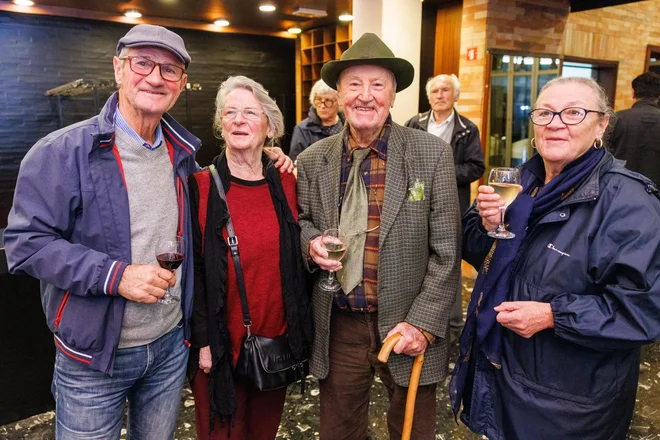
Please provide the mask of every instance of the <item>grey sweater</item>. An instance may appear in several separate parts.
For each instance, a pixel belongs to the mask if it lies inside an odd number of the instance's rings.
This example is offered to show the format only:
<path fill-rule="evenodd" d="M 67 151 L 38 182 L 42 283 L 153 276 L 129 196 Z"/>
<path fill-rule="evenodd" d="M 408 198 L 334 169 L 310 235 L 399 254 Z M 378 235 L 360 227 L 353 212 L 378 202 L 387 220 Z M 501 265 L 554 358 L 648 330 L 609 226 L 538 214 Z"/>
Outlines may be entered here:
<path fill-rule="evenodd" d="M 146 148 L 118 128 L 114 139 L 121 158 L 127 187 L 130 211 L 131 253 L 132 264 L 151 264 L 158 265 L 156 258 L 156 245 L 160 239 L 175 238 L 177 229 L 177 202 L 172 164 L 165 143 L 153 151 Z M 124 313 L 119 348 L 134 347 L 151 343 L 174 328 L 183 316 L 180 303 L 166 305 L 158 303 L 150 304 L 127 301 Z M 177 283 L 171 292 L 180 298 L 180 268 L 176 272 Z"/>

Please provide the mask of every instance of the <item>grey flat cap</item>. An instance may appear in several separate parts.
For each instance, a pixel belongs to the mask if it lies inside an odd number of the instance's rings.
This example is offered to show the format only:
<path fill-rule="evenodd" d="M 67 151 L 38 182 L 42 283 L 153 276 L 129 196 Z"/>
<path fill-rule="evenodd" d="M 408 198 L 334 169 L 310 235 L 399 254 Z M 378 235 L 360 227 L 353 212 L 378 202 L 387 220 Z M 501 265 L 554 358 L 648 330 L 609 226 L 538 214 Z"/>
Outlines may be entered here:
<path fill-rule="evenodd" d="M 146 24 L 139 24 L 130 29 L 125 36 L 120 39 L 117 46 L 117 54 L 119 55 L 123 47 L 155 46 L 170 50 L 182 60 L 187 68 L 191 61 L 191 57 L 186 50 L 183 39 L 177 34 L 163 27 Z"/>

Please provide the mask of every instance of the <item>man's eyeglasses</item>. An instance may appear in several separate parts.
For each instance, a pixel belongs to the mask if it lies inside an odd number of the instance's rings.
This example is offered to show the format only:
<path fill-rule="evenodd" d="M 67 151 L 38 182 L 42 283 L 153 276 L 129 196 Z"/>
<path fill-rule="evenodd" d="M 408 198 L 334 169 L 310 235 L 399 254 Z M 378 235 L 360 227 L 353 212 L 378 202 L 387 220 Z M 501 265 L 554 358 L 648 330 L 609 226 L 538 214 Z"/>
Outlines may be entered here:
<path fill-rule="evenodd" d="M 335 99 L 330 99 L 318 98 L 318 97 L 314 99 L 314 105 L 317 107 L 322 106 L 326 107 L 330 107 L 334 106 L 337 102 L 337 100 Z"/>
<path fill-rule="evenodd" d="M 163 79 L 164 80 L 172 82 L 178 82 L 182 77 L 186 70 L 178 66 L 170 64 L 162 64 L 140 56 L 128 56 L 120 60 L 129 60 L 130 69 L 135 73 L 146 76 L 151 74 L 155 67 L 159 65 L 160 74 Z"/>
<path fill-rule="evenodd" d="M 221 111 L 221 117 L 224 119 L 233 119 L 237 117 L 240 112 L 245 119 L 252 120 L 256 120 L 260 119 L 261 115 L 265 113 L 264 110 L 249 108 L 245 108 L 241 109 L 229 107 L 230 108 L 223 108 Z"/>
<path fill-rule="evenodd" d="M 557 112 L 547 109 L 541 108 L 532 110 L 529 114 L 529 117 L 533 124 L 540 126 L 545 126 L 551 123 L 555 116 L 559 116 L 560 120 L 567 125 L 576 125 L 584 121 L 586 117 L 589 113 L 597 113 L 601 115 L 605 115 L 605 112 L 594 110 L 590 110 L 577 107 L 569 107 Z"/>

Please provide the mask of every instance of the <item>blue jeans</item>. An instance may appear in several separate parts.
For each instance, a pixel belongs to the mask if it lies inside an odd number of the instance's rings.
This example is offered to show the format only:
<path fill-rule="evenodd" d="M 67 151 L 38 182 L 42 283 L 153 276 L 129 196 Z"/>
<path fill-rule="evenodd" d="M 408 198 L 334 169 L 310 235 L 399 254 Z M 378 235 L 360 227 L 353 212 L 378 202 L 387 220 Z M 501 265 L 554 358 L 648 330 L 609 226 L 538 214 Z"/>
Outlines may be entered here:
<path fill-rule="evenodd" d="M 173 439 L 185 376 L 189 349 L 184 343 L 182 324 L 150 344 L 117 350 L 115 359 L 113 376 L 89 368 L 57 351 L 52 386 L 52 391 L 56 404 L 56 439 L 61 440 L 104 439 L 119 439 L 126 399 L 128 401 L 127 440 L 160 440 Z"/>

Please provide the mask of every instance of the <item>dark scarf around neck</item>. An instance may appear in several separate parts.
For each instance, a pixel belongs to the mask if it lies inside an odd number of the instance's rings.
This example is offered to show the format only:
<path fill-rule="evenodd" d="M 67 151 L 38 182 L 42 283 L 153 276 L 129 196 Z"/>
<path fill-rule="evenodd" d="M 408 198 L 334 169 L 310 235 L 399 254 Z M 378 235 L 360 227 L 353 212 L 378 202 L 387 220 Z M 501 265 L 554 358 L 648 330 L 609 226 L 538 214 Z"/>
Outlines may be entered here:
<path fill-rule="evenodd" d="M 523 188 L 521 193 L 507 209 L 505 215 L 510 231 L 515 233 L 515 238 L 494 241 L 491 249 L 483 263 L 476 281 L 468 308 L 466 322 L 460 338 L 460 353 L 453 372 L 450 384 L 450 397 L 454 414 L 458 415 L 466 384 L 474 378 L 467 378 L 469 361 L 476 362 L 477 357 L 484 357 L 497 369 L 501 368 L 502 348 L 503 337 L 505 329 L 496 321 L 497 313 L 493 308 L 507 301 L 514 262 L 527 233 L 528 226 L 533 226 L 540 218 L 554 209 L 587 180 L 605 154 L 604 150 L 591 147 L 586 153 L 565 166 L 562 171 L 544 186 L 545 172 L 542 158 L 538 154 L 521 166 Z"/>
<path fill-rule="evenodd" d="M 212 358 L 212 367 L 209 376 L 209 393 L 211 404 L 211 418 L 210 429 L 212 430 L 215 416 L 229 417 L 236 411 L 236 398 L 233 382 L 232 349 L 227 324 L 226 297 L 227 291 L 228 247 L 222 233 L 228 218 L 227 205 L 220 197 L 212 178 L 208 204 L 207 226 L 205 230 L 204 277 L 207 295 L 208 324 Z M 290 348 L 297 359 L 302 359 L 309 354 L 311 344 L 313 340 L 313 328 L 310 302 L 308 293 L 306 273 L 303 263 L 300 245 L 300 228 L 291 211 L 279 176 L 279 172 L 264 153 L 262 160 L 264 175 L 267 182 L 279 224 L 281 286 L 284 302 Z M 227 194 L 231 189 L 230 176 L 225 151 L 213 160 Z"/>

